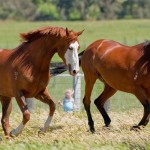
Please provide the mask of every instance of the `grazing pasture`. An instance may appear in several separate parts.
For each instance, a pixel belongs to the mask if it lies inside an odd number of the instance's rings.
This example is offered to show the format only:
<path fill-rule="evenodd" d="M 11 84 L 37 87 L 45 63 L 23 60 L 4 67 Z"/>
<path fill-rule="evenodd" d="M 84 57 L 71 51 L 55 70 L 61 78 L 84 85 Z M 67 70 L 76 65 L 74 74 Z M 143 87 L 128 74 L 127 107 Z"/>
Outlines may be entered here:
<path fill-rule="evenodd" d="M 141 131 L 138 132 L 130 131 L 130 127 L 139 121 L 142 116 L 143 109 L 141 105 L 135 97 L 129 94 L 126 94 L 122 92 L 117 92 L 112 98 L 110 116 L 112 121 L 110 129 L 104 130 L 103 127 L 103 120 L 101 116 L 97 110 L 94 104 L 91 103 L 93 120 L 95 121 L 95 125 L 96 133 L 94 134 L 87 132 L 88 128 L 87 117 L 83 108 L 80 113 L 76 112 L 71 114 L 63 112 L 61 108 L 57 104 L 57 110 L 54 116 L 54 121 L 53 119 L 52 125 L 45 134 L 38 135 L 39 128 L 43 125 L 46 119 L 48 112 L 48 107 L 44 104 L 37 101 L 35 110 L 31 114 L 31 119 L 21 135 L 15 138 L 10 141 L 5 141 L 4 134 L 2 131 L 2 127 L 0 125 L 0 136 L 2 136 L 3 141 L 0 142 L 0 149 L 62 149 L 90 149 L 138 149 L 150 149 L 150 143 L 149 145 L 150 135 L 150 125 L 149 125 Z M 0 22 L 0 48 L 15 48 L 20 42 L 19 33 L 23 32 L 27 32 L 31 30 L 36 29 L 43 26 L 58 26 L 67 27 L 76 31 L 81 31 L 79 30 L 85 29 L 84 33 L 79 37 L 81 47 L 80 51 L 84 50 L 89 44 L 98 39 L 110 39 L 129 45 L 133 45 L 141 42 L 146 39 L 150 39 L 150 20 L 120 20 L 118 21 L 103 21 L 95 22 L 97 21 L 73 22 L 18 22 L 8 21 Z M 71 81 L 57 81 L 55 86 L 53 86 L 54 80 L 53 78 L 49 84 L 49 88 L 50 92 L 56 103 L 63 97 L 64 88 L 63 83 L 68 87 L 72 86 L 70 85 Z M 15 128 L 20 122 L 22 118 L 21 113 L 18 106 L 16 106 L 16 102 L 14 100 L 13 111 L 10 118 L 11 129 Z M 92 94 L 92 100 L 97 97 L 103 88 L 103 84 L 97 81 Z M 82 98 L 84 94 L 84 82 L 82 79 Z M 60 60 L 56 54 L 53 60 L 58 61 Z M 0 114 L 1 112 L 1 105 L 0 107 Z"/>

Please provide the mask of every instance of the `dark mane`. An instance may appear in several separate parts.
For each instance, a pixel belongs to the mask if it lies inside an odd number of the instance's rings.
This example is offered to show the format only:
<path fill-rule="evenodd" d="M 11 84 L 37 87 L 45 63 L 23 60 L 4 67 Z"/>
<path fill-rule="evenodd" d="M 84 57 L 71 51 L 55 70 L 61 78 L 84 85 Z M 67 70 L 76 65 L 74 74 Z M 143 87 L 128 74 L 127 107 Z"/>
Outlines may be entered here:
<path fill-rule="evenodd" d="M 150 54 L 150 40 L 147 40 L 144 44 L 143 49 L 145 54 Z"/>
<path fill-rule="evenodd" d="M 138 73 L 144 74 L 150 72 L 150 40 L 147 40 L 144 44 L 142 50 L 143 50 L 143 54 L 137 62 L 136 61 L 135 68 L 136 74 L 140 74 Z"/>
<path fill-rule="evenodd" d="M 41 28 L 27 33 L 21 33 L 20 36 L 24 42 L 30 42 L 46 35 L 56 36 L 57 37 L 64 38 L 66 35 L 66 29 L 65 29 L 61 27 L 43 27 L 45 28 Z M 70 30 L 69 32 L 71 32 Z"/>

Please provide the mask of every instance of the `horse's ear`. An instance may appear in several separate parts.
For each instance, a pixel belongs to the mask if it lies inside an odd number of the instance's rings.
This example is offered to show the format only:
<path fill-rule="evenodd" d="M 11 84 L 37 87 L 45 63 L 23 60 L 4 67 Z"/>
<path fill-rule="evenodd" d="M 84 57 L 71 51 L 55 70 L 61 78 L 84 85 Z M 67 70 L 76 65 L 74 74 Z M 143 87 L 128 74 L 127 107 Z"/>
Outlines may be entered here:
<path fill-rule="evenodd" d="M 66 28 L 66 35 L 69 36 L 69 31 L 67 27 Z"/>
<path fill-rule="evenodd" d="M 78 36 L 82 34 L 84 30 L 77 32 L 77 34 Z"/>

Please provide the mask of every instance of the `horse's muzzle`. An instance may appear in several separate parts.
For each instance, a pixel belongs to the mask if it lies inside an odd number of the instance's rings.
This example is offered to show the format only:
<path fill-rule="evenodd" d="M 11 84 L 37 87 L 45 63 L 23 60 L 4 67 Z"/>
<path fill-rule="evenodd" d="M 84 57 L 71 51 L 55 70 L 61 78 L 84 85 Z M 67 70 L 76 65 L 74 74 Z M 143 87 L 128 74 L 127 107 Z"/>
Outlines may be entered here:
<path fill-rule="evenodd" d="M 72 70 L 70 63 L 68 66 L 70 75 L 74 76 L 80 71 L 78 70 Z"/>

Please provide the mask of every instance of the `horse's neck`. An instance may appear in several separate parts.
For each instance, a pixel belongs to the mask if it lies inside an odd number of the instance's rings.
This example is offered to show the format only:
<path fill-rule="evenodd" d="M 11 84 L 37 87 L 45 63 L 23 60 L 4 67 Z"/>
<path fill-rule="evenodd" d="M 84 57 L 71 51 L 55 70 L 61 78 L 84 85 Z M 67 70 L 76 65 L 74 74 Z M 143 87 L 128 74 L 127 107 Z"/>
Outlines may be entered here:
<path fill-rule="evenodd" d="M 19 48 L 15 50 L 15 53 L 19 55 L 20 59 L 18 62 L 18 64 L 25 65 L 29 67 L 27 68 L 31 67 L 33 70 L 35 66 L 37 70 L 43 70 L 43 71 L 47 69 L 48 71 L 49 67 L 49 66 L 51 59 L 55 53 L 55 50 L 53 46 L 49 46 L 50 43 L 36 40 L 31 43 L 26 43 L 22 44 Z M 47 43 L 49 44 L 47 45 L 46 43 Z M 52 43 L 51 45 L 53 45 Z M 17 58 L 17 55 L 16 56 Z"/>

